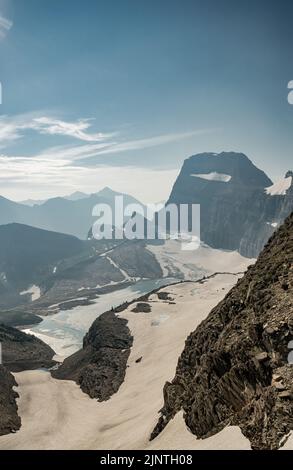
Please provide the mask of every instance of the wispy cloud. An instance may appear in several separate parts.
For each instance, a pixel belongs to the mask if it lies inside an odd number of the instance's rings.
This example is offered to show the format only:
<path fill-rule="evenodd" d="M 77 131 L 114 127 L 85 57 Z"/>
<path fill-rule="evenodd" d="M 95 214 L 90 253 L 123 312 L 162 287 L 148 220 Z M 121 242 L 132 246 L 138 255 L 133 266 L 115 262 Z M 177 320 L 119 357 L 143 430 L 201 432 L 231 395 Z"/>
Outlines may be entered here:
<path fill-rule="evenodd" d="M 55 136 L 62 136 L 67 137 L 72 140 L 78 140 L 85 143 L 78 145 L 69 144 L 50 147 L 45 149 L 34 156 L 35 158 L 60 159 L 65 159 L 71 161 L 80 160 L 84 160 L 101 155 L 116 154 L 155 147 L 209 133 L 215 132 L 215 129 L 197 129 L 186 132 L 163 134 L 146 138 L 126 140 L 116 132 L 109 133 L 101 132 L 90 132 L 93 123 L 93 119 L 81 119 L 74 121 L 66 121 L 49 116 L 39 115 L 35 113 L 29 113 L 22 115 L 10 116 L 0 116 L 0 148 L 5 148 L 13 142 L 18 140 L 26 136 L 27 131 L 33 131 L 40 135 Z"/>
<path fill-rule="evenodd" d="M 126 186 L 133 184 L 133 192 L 139 194 L 140 188 L 144 188 L 142 193 L 148 194 L 144 182 L 149 178 L 149 200 L 153 200 L 152 193 L 154 198 L 162 199 L 164 195 L 160 193 L 164 182 L 164 192 L 173 181 L 177 173 L 177 169 L 155 169 L 147 168 L 138 158 L 136 164 L 131 166 L 117 158 L 117 164 L 107 165 L 107 155 L 136 151 L 168 144 L 201 135 L 217 131 L 217 129 L 197 129 L 186 132 L 176 132 L 137 139 L 127 139 L 118 133 L 91 132 L 93 120 L 81 119 L 74 121 L 68 121 L 46 115 L 46 113 L 29 113 L 12 117 L 0 116 L 0 147 L 8 147 L 10 143 L 28 135 L 28 131 L 37 132 L 40 146 L 43 142 L 43 136 L 67 136 L 70 144 L 48 147 L 28 156 L 20 155 L 0 155 L 0 183 L 5 195 L 19 194 L 21 198 L 32 197 L 38 193 L 50 195 L 74 189 L 82 189 L 88 192 L 97 190 L 98 186 L 107 183 L 119 190 L 126 191 L 128 187 L 123 187 L 123 180 Z M 154 188 L 153 180 L 158 182 L 157 197 Z M 79 140 L 79 144 L 73 143 Z M 143 173 L 140 167 L 144 167 Z"/>
<path fill-rule="evenodd" d="M 96 133 L 86 132 L 90 129 L 91 124 L 89 119 L 82 119 L 72 122 L 45 116 L 37 116 L 31 112 L 27 114 L 14 116 L 13 117 L 3 116 L 0 117 L 0 144 L 4 145 L 6 143 L 17 140 L 24 136 L 25 131 L 32 130 L 44 135 L 44 134 L 54 136 L 65 136 L 88 142 L 98 142 L 109 138 L 113 136 L 113 134 L 105 134 L 101 132 Z"/>
<path fill-rule="evenodd" d="M 165 134 L 147 138 L 143 139 L 134 140 L 118 143 L 109 144 L 106 148 L 102 148 L 95 153 L 98 155 L 124 152 L 126 151 L 137 150 L 149 148 L 158 146 L 182 140 L 195 136 L 213 132 L 213 129 L 198 129 L 189 132 L 175 133 Z"/>
<path fill-rule="evenodd" d="M 116 154 L 128 151 L 141 150 L 170 143 L 213 132 L 215 132 L 215 129 L 199 129 L 188 132 L 165 134 L 142 139 L 123 141 L 125 142 L 107 141 L 96 144 L 90 144 L 74 146 L 60 146 L 49 148 L 37 155 L 35 155 L 36 159 L 38 157 L 50 159 L 67 159 L 71 161 L 79 160 L 80 161 L 88 159 L 96 156 L 110 154 Z"/>
<path fill-rule="evenodd" d="M 35 118 L 31 124 L 31 129 L 38 131 L 43 134 L 56 135 L 60 135 L 73 137 L 80 140 L 91 142 L 96 141 L 100 141 L 111 136 L 100 132 L 96 133 L 88 133 L 86 132 L 91 126 L 89 119 L 81 119 L 75 122 L 68 122 L 56 119 L 45 117 L 41 117 L 39 118 Z"/>
<path fill-rule="evenodd" d="M 14 23 L 10 20 L 6 18 L 0 13 L 0 39 L 4 38 L 9 30 L 12 28 L 13 24 Z"/>

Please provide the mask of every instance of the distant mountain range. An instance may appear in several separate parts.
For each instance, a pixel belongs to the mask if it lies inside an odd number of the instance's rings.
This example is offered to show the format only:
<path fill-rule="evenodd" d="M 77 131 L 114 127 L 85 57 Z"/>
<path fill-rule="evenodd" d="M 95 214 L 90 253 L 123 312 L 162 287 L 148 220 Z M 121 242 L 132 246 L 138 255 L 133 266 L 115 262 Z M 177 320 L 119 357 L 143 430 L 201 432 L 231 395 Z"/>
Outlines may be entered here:
<path fill-rule="evenodd" d="M 280 225 L 293 209 L 293 195 L 292 172 L 288 172 L 283 180 L 275 184 L 242 153 L 224 152 L 219 154 L 205 153 L 192 156 L 185 161 L 167 203 L 182 204 L 200 204 L 201 210 L 201 239 L 212 247 L 231 250 L 237 250 L 243 255 L 249 257 L 256 257 L 276 228 Z"/>
<path fill-rule="evenodd" d="M 74 193 L 67 197 L 57 197 L 31 206 L 19 203 L 0 197 L 0 308 L 4 309 L 26 304 L 35 299 L 29 313 L 41 314 L 49 305 L 69 301 L 75 302 L 78 293 L 89 301 L 97 295 L 97 289 L 113 289 L 142 278 L 155 279 L 166 275 L 182 279 L 191 265 L 185 257 L 180 256 L 180 247 L 163 242 L 118 240 L 94 240 L 91 235 L 91 227 L 93 223 L 92 208 L 99 203 L 109 204 L 114 211 L 115 197 L 123 195 L 106 187 L 99 192 L 89 195 L 79 192 Z M 201 204 L 201 241 L 213 248 L 238 251 L 245 257 L 255 258 L 276 229 L 293 209 L 293 195 L 292 172 L 288 172 L 283 180 L 275 184 L 242 153 L 224 152 L 220 154 L 204 153 L 190 157 L 185 161 L 167 203 Z M 140 203 L 134 197 L 123 194 L 125 205 Z M 33 298 L 32 286 L 36 286 L 42 299 Z M 19 317 L 27 324 L 27 312 L 22 310 Z"/>
<path fill-rule="evenodd" d="M 96 204 L 109 204 L 114 213 L 115 196 L 124 196 L 124 205 L 141 203 L 136 199 L 129 195 L 116 192 L 105 186 L 105 188 L 94 194 L 87 195 L 83 193 L 77 192 L 67 197 L 58 197 L 50 199 L 46 201 L 31 201 L 24 203 L 15 202 L 0 196 L 0 225 L 12 223 L 19 223 L 47 230 L 58 232 L 75 236 L 81 239 L 86 239 L 89 231 L 95 219 L 92 215 L 92 210 Z"/>
<path fill-rule="evenodd" d="M 90 195 L 79 191 L 77 191 L 67 196 L 63 196 L 64 199 L 71 200 L 73 201 L 85 198 L 89 196 Z M 40 205 L 46 202 L 47 202 L 48 199 L 40 200 L 42 199 L 37 200 L 31 199 L 26 199 L 28 200 L 20 201 L 21 205 L 22 204 L 30 206 L 36 205 Z"/>
<path fill-rule="evenodd" d="M 284 179 L 274 184 L 266 174 L 252 163 L 245 154 L 232 152 L 223 152 L 219 154 L 211 153 L 204 153 L 192 156 L 185 160 L 180 173 L 174 185 L 167 203 L 183 204 L 201 204 L 201 238 L 203 242 L 215 248 L 237 250 L 243 255 L 249 257 L 256 257 L 276 228 L 280 225 L 293 209 L 293 195 L 292 172 L 288 171 Z M 14 222 L 75 236 L 85 240 L 91 232 L 91 228 L 95 219 L 92 215 L 93 208 L 97 203 L 110 205 L 114 214 L 115 196 L 124 196 L 124 205 L 141 203 L 132 196 L 116 192 L 107 187 L 102 190 L 90 195 L 78 191 L 68 196 L 52 198 L 46 201 L 32 200 L 19 203 L 0 197 L 0 225 Z"/>

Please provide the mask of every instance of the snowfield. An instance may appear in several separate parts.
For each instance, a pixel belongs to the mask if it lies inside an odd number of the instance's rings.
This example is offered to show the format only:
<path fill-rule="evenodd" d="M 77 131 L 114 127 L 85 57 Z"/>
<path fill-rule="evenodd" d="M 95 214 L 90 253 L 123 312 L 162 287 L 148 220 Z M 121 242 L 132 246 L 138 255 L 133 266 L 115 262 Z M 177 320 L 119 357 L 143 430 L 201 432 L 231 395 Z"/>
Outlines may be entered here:
<path fill-rule="evenodd" d="M 285 195 L 287 191 L 290 187 L 292 183 L 292 176 L 288 176 L 287 178 L 282 179 L 275 183 L 271 186 L 265 189 L 266 193 L 272 196 L 279 195 Z"/>
<path fill-rule="evenodd" d="M 204 276 L 217 272 L 241 272 L 246 269 L 248 258 L 245 258 L 235 251 L 227 251 L 214 249 L 202 243 L 198 249 L 189 251 L 182 250 L 182 242 L 179 240 L 167 240 L 163 245 L 147 245 L 147 249 L 154 254 L 163 271 L 163 275 L 181 278 L 185 280 L 196 280 Z M 251 264 L 255 260 L 250 260 Z"/>
<path fill-rule="evenodd" d="M 231 175 L 224 174 L 216 172 L 209 172 L 211 173 L 203 174 L 191 174 L 191 176 L 203 179 L 210 181 L 228 182 L 232 179 Z"/>
<path fill-rule="evenodd" d="M 154 293 L 149 299 L 151 313 L 132 313 L 133 304 L 119 315 L 128 320 L 128 325 L 134 338 L 124 382 L 117 393 L 112 396 L 110 400 L 101 403 L 91 399 L 73 382 L 53 379 L 48 371 L 28 371 L 15 374 L 18 384 L 17 391 L 20 396 L 18 403 L 23 426 L 17 433 L 0 437 L 0 449 L 167 449 L 250 449 L 249 441 L 244 437 L 238 427 L 227 427 L 219 433 L 204 440 L 199 440 L 186 428 L 181 412 L 171 421 L 165 429 L 154 441 L 150 442 L 149 437 L 158 419 L 158 412 L 163 404 L 163 385 L 174 377 L 177 360 L 183 349 L 186 337 L 201 322 L 237 281 L 239 275 L 221 274 L 199 283 L 188 282 L 162 288 L 172 298 L 172 302 L 162 300 Z M 138 364 L 136 360 L 142 357 Z"/>

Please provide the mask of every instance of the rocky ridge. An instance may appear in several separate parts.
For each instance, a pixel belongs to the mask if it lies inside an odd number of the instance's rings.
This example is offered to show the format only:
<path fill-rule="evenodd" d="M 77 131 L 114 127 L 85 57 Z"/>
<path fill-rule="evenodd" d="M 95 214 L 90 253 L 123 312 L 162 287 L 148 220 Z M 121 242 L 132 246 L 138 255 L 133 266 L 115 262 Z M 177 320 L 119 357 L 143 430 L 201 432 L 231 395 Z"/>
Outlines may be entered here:
<path fill-rule="evenodd" d="M 50 347 L 34 336 L 26 334 L 14 328 L 0 324 L 0 333 L 1 357 L 2 362 L 0 365 L 0 435 L 16 432 L 21 427 L 21 420 L 17 412 L 18 409 L 16 401 L 18 394 L 13 387 L 17 386 L 17 382 L 11 372 L 20 372 L 25 370 L 29 370 L 43 368 L 48 368 L 53 366 L 57 363 L 52 359 L 55 353 Z"/>
<path fill-rule="evenodd" d="M 25 333 L 9 326 L 0 325 L 0 341 L 2 345 L 2 358 L 4 366 L 10 371 L 15 372 L 19 372 L 25 370 L 31 370 L 41 368 L 49 368 L 55 365 L 56 363 L 53 359 L 55 352 L 46 344 L 39 339 L 32 335 L 25 334 Z"/>
<path fill-rule="evenodd" d="M 16 398 L 18 398 L 18 394 L 13 389 L 17 384 L 12 374 L 2 365 L 0 365 L 0 436 L 13 432 L 16 432 L 20 427 L 21 421 L 17 413 L 17 409 Z"/>
<path fill-rule="evenodd" d="M 251 266 L 245 275 L 200 325 L 187 339 L 183 353 L 179 359 L 174 380 L 166 383 L 164 389 L 164 405 L 161 411 L 161 416 L 150 438 L 155 438 L 175 415 L 183 408 L 186 426 L 199 438 L 209 437 L 229 425 L 239 425 L 242 432 L 250 441 L 253 449 L 277 449 L 284 443 L 288 434 L 293 428 L 293 366 L 288 362 L 289 344 L 293 337 L 293 213 L 271 238 L 260 255 L 255 265 Z"/>
<path fill-rule="evenodd" d="M 72 380 L 79 384 L 81 389 L 92 398 L 97 398 L 99 402 L 109 399 L 113 394 L 117 392 L 124 379 L 129 355 L 133 340 L 125 319 L 117 317 L 113 310 L 103 314 L 96 319 L 83 341 L 83 348 L 65 360 L 61 366 L 56 370 L 52 371 L 52 377 L 64 380 Z"/>

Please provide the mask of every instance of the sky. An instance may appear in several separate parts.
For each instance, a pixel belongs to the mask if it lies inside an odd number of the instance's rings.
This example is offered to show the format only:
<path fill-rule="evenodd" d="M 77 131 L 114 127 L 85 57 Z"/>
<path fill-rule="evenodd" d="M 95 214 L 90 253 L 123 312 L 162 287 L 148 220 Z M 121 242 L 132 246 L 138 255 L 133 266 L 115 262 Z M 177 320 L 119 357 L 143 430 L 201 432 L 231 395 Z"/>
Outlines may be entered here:
<path fill-rule="evenodd" d="M 292 165 L 293 106 L 288 99 L 288 83 L 293 80 L 293 2 L 289 0 L 32 0 L 0 0 L 0 78 L 2 93 L 0 108 L 0 195 L 16 200 L 31 198 L 38 199 L 68 194 L 78 190 L 90 193 L 107 186 L 129 193 L 146 202 L 166 200 L 185 157 L 201 152 L 241 151 L 274 180 L 281 178 Z"/>

